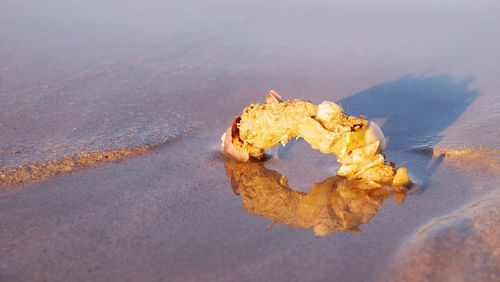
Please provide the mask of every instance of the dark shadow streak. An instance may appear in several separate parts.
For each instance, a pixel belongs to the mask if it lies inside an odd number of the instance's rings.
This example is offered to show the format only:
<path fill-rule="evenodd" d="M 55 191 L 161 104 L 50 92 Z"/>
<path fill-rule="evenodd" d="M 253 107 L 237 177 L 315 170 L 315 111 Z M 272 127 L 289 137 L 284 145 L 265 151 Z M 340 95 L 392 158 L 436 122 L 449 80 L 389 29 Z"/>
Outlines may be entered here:
<path fill-rule="evenodd" d="M 442 157 L 433 162 L 432 148 L 443 138 L 439 134 L 455 122 L 480 94 L 476 91 L 468 89 L 474 77 L 467 77 L 458 81 L 446 75 L 416 77 L 412 75 L 408 75 L 394 81 L 382 84 L 361 92 L 353 96 L 338 101 L 349 114 L 358 116 L 363 115 L 368 119 L 383 119 L 384 123 L 381 127 L 389 141 L 387 146 L 388 152 L 412 152 L 424 157 L 427 163 L 425 172 L 423 176 L 423 185 L 427 186 L 428 181 L 442 162 Z"/>

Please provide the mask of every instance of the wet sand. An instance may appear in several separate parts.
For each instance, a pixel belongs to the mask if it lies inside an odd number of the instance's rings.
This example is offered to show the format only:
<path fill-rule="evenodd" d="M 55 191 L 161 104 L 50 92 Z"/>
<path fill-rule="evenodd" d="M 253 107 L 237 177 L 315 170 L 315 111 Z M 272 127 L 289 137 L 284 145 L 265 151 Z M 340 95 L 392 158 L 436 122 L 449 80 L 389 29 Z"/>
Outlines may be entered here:
<path fill-rule="evenodd" d="M 24 183 L 35 182 L 45 180 L 65 174 L 67 174 L 81 170 L 99 166 L 111 162 L 115 162 L 124 159 L 142 155 L 158 146 L 163 145 L 163 143 L 158 144 L 152 144 L 148 146 L 141 146 L 130 148 L 126 148 L 103 151 L 99 151 L 91 153 L 81 153 L 65 157 L 52 161 L 31 163 L 28 165 L 16 167 L 12 167 L 0 170 L 0 187 L 7 187 L 17 185 Z"/>
<path fill-rule="evenodd" d="M 346 281 L 385 280 L 497 280 L 500 275 L 498 219 L 500 89 L 498 84 L 500 43 L 494 28 L 500 24 L 498 4 L 486 1 L 428 5 L 388 2 L 375 6 L 357 6 L 347 3 L 337 3 L 229 2 L 139 5 L 131 3 L 96 2 L 78 5 L 56 0 L 46 4 L 3 3 L 0 14 L 0 172 L 0 252 L 0 281 L 132 280 L 211 281 L 341 280 Z M 247 104 L 263 102 L 268 91 L 275 88 L 284 98 L 302 98 L 317 103 L 327 99 L 340 103 L 349 114 L 362 115 L 379 123 L 388 139 L 386 159 L 406 168 L 420 188 L 408 192 L 403 203 L 392 196 L 372 202 L 377 207 L 367 211 L 370 220 L 353 218 L 362 233 L 338 231 L 323 237 L 316 237 L 313 228 L 295 228 L 264 216 L 269 210 L 249 212 L 248 199 L 236 195 L 225 166 L 226 160 L 219 152 L 220 136 Z M 297 199 L 306 197 L 314 183 L 323 183 L 335 175 L 336 158 L 319 154 L 300 141 L 277 150 L 277 156 L 264 164 L 265 175 L 285 176 Z"/>
<path fill-rule="evenodd" d="M 389 272 L 384 274 L 383 280 L 397 281 L 414 280 L 438 280 L 493 281 L 498 280 L 500 253 L 498 247 L 500 243 L 500 233 L 498 228 L 500 212 L 499 206 L 500 200 L 500 194 L 496 191 L 456 212 L 433 220 L 406 241 L 401 249 L 393 260 Z"/>

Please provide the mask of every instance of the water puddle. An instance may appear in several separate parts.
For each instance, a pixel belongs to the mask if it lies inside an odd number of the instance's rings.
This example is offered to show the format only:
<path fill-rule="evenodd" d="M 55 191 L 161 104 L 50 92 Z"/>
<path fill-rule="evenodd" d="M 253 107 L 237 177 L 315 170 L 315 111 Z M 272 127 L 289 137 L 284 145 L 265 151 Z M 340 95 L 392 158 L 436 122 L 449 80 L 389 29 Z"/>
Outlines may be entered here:
<path fill-rule="evenodd" d="M 243 208 L 250 213 L 269 218 L 271 222 L 266 229 L 271 229 L 275 223 L 286 224 L 298 228 L 313 228 L 315 235 L 320 236 L 326 236 L 338 231 L 349 232 L 362 232 L 360 226 L 370 221 L 382 207 L 383 201 L 393 196 L 395 201 L 399 204 L 405 202 L 406 188 L 395 186 L 384 186 L 377 189 L 366 189 L 362 181 L 350 181 L 343 177 L 337 176 L 330 177 L 319 183 L 314 183 L 308 193 L 296 191 L 288 185 L 287 177 L 265 167 L 263 162 L 255 162 L 243 163 L 231 160 L 227 160 L 224 165 L 234 193 L 243 199 Z"/>

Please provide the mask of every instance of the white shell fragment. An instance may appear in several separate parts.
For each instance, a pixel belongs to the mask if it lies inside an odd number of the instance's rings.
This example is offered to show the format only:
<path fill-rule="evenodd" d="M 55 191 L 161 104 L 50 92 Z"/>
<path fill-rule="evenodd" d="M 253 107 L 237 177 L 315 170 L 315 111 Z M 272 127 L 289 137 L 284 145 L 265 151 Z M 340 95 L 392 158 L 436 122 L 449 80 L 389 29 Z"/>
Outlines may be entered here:
<path fill-rule="evenodd" d="M 233 137 L 231 133 L 232 129 L 233 128 L 229 127 L 226 132 L 222 135 L 221 139 L 222 143 L 221 148 L 223 153 L 228 156 L 239 161 L 243 162 L 247 162 L 249 159 L 249 154 L 246 152 L 241 152 L 237 150 L 236 149 L 233 144 L 233 140 L 238 137 Z"/>
<path fill-rule="evenodd" d="M 316 118 L 317 118 L 323 121 L 327 121 L 330 120 L 336 115 L 343 112 L 343 110 L 341 106 L 333 102 L 329 101 L 323 101 L 319 106 Z"/>
<path fill-rule="evenodd" d="M 224 133 L 221 137 L 221 152 L 224 152 L 224 147 L 226 136 L 227 133 L 225 131 Z"/>
<path fill-rule="evenodd" d="M 266 102 L 267 104 L 274 103 L 279 103 L 283 101 L 282 97 L 275 91 L 271 89 L 268 95 L 266 95 Z"/>
<path fill-rule="evenodd" d="M 380 142 L 380 148 L 384 151 L 386 147 L 386 144 L 384 135 L 382 131 L 378 125 L 374 122 L 369 122 L 369 126 L 366 132 L 365 136 L 365 140 L 367 144 L 370 144 L 375 142 L 378 141 Z"/>

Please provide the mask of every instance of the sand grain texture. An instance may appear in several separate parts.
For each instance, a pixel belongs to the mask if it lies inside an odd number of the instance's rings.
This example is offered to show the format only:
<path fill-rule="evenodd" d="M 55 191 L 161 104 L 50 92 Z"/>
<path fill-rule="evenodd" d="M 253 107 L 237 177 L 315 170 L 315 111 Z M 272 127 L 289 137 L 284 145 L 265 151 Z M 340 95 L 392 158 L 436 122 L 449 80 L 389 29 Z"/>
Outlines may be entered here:
<path fill-rule="evenodd" d="M 117 161 L 128 158 L 142 155 L 160 145 L 160 144 L 145 146 L 140 146 L 133 148 L 127 148 L 110 150 L 102 152 L 82 153 L 64 157 L 60 159 L 43 163 L 35 163 L 14 168 L 8 168 L 0 170 L 0 188 L 30 182 L 47 180 L 60 175 L 75 172 L 79 170 L 91 168 L 108 163 Z"/>
<path fill-rule="evenodd" d="M 497 281 L 500 277 L 500 220 L 500 193 L 495 192 L 478 201 L 473 203 L 458 211 L 436 219 L 425 226 L 407 240 L 389 268 L 393 270 L 383 280 L 400 281 Z"/>
<path fill-rule="evenodd" d="M 0 5 L 0 241 L 0 281 L 369 281 L 386 277 L 404 280 L 498 280 L 498 211 L 500 116 L 500 72 L 499 1 L 383 1 L 376 4 L 347 1 L 150 1 L 43 1 L 2 1 Z M 271 88 L 287 99 L 303 99 L 319 105 L 324 100 L 337 102 L 349 115 L 362 116 L 379 124 L 386 137 L 386 159 L 406 168 L 421 189 L 408 194 L 402 204 L 388 197 L 360 233 L 336 232 L 318 239 L 311 231 L 277 223 L 268 231 L 270 219 L 242 210 L 242 198 L 234 194 L 220 154 L 220 136 L 243 109 L 253 103 L 262 103 Z M 334 176 L 338 166 L 334 156 L 325 155 L 299 140 L 278 149 L 275 157 L 267 161 L 265 167 L 287 177 L 289 185 L 301 193 L 310 193 L 310 187 Z M 165 146 L 152 145 L 183 135 Z"/>

